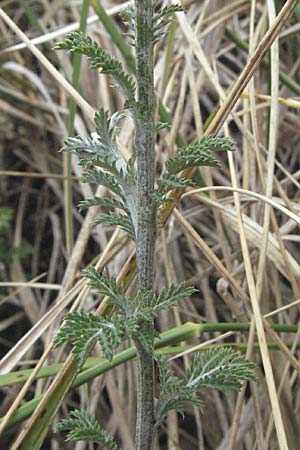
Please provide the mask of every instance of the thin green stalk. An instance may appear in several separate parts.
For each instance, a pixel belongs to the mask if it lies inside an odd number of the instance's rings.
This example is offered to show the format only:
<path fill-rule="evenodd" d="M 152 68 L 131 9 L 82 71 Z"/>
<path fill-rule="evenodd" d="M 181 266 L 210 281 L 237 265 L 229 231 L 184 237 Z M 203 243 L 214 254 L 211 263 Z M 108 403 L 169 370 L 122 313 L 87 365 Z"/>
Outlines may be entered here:
<path fill-rule="evenodd" d="M 72 154 L 69 152 L 63 154 L 64 168 L 64 175 L 66 178 L 64 181 L 65 214 L 66 243 L 68 255 L 70 255 L 74 244 L 73 227 L 72 202 Z M 81 63 L 81 54 L 75 54 L 73 60 L 72 86 L 76 89 L 78 88 Z M 72 136 L 74 131 L 74 123 L 77 107 L 75 102 L 71 97 L 69 101 L 68 132 L 68 136 Z M 87 20 L 90 0 L 83 0 L 80 17 L 79 31 L 85 31 Z"/>
<path fill-rule="evenodd" d="M 89 357 L 83 367 L 83 372 L 76 377 L 73 386 L 78 386 L 91 381 L 95 378 L 103 373 L 102 371 L 105 365 L 105 358 L 101 357 Z M 33 370 L 34 369 L 25 369 L 0 376 L 0 387 L 6 387 L 26 382 Z M 193 349 L 195 346 L 193 343 L 188 345 L 168 346 L 155 350 L 155 354 L 172 355 L 176 355 L 184 351 Z M 35 380 L 54 377 L 62 367 L 63 363 L 56 363 L 58 364 L 49 365 L 42 368 L 35 377 Z M 211 348 L 230 347 L 243 352 L 247 351 L 247 344 L 240 342 L 229 342 L 231 343 L 211 344 L 203 347 L 203 351 Z M 274 351 L 281 351 L 280 347 L 275 342 L 268 342 L 268 349 Z M 126 360 L 123 362 L 127 362 L 132 359 L 130 355 L 135 354 L 132 347 L 130 352 L 126 350 Z M 260 351 L 259 342 L 254 342 L 253 349 L 256 351 Z M 291 350 L 293 346 L 293 342 L 284 342 L 285 346 Z M 298 351 L 300 347 L 300 342 L 297 346 Z M 99 367 L 101 367 L 101 372 L 99 375 Z M 202 351 L 202 347 L 200 349 L 196 351 Z M 114 357 L 117 358 L 118 354 Z"/>
<path fill-rule="evenodd" d="M 167 347 L 171 345 L 200 337 L 204 332 L 230 331 L 241 332 L 249 330 L 250 323 L 213 323 L 199 324 L 190 322 L 161 333 L 159 338 L 155 340 L 154 345 L 156 350 L 161 349 L 169 354 L 175 352 L 175 354 L 184 350 L 182 346 L 178 349 Z M 111 361 L 101 358 L 89 358 L 87 365 L 88 367 L 78 374 L 71 388 L 72 389 L 89 382 L 108 371 L 118 366 L 135 358 L 136 356 L 136 350 L 134 346 L 117 354 Z M 36 397 L 22 406 L 16 411 L 8 425 L 7 431 L 17 424 L 27 419 L 32 414 L 44 395 L 41 395 Z M 0 386 L 6 386 L 20 382 L 24 382 L 30 374 L 31 370 L 27 370 L 0 376 Z M 299 325 L 272 324 L 272 329 L 277 332 L 284 333 L 297 333 Z M 56 365 L 43 368 L 38 374 L 37 378 L 43 378 L 55 375 L 61 369 L 61 364 Z M 12 384 L 7 381 L 9 376 L 13 376 Z M 270 349 L 275 348 L 275 344 L 270 343 Z M 244 347 L 239 347 L 242 351 Z M 259 343 L 257 348 L 259 349 Z"/>
<path fill-rule="evenodd" d="M 155 107 L 154 84 L 152 20 L 153 16 L 153 5 L 151 0 L 135 0 L 136 14 L 136 34 L 135 38 L 137 91 L 138 98 L 137 103 L 135 146 L 137 150 L 137 174 L 138 208 L 137 216 L 138 225 L 136 245 L 138 288 L 138 292 L 142 294 L 154 291 L 154 257 L 156 233 L 156 208 L 153 201 L 154 183 L 155 137 Z M 154 351 L 150 348 L 146 348 L 141 341 L 136 340 L 137 352 L 138 382 L 137 393 L 136 450 L 150 450 L 152 446 L 154 423 Z M 141 323 L 140 334 L 153 335 L 154 321 Z"/>
<path fill-rule="evenodd" d="M 136 35 L 137 80 L 138 94 L 138 103 L 137 110 L 135 146 L 137 150 L 137 168 L 138 208 L 137 258 L 138 289 L 142 293 L 153 290 L 154 274 L 154 253 L 156 230 L 156 210 L 153 205 L 154 179 L 155 137 L 154 108 L 153 52 L 152 33 L 152 4 L 143 0 L 136 1 L 137 14 L 136 23 L 137 28 Z"/>

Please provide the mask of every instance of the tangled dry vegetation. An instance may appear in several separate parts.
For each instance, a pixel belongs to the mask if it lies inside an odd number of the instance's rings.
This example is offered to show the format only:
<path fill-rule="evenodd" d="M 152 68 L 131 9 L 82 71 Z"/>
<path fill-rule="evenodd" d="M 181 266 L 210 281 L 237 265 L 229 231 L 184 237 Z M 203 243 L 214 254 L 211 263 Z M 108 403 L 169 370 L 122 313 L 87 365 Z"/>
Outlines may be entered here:
<path fill-rule="evenodd" d="M 72 381 L 69 349 L 52 349 L 52 339 L 61 322 L 63 312 L 80 308 L 101 313 L 104 304 L 80 277 L 80 270 L 91 263 L 132 279 L 130 289 L 134 289 L 135 280 L 130 268 L 133 246 L 120 231 L 91 226 L 98 211 L 96 207 L 83 214 L 78 212 L 77 205 L 80 200 L 91 197 L 94 187 L 80 182 L 81 168 L 75 159 L 57 152 L 68 135 L 90 135 L 93 113 L 101 107 L 114 111 L 122 106 L 122 100 L 112 88 L 110 79 L 90 70 L 86 60 L 82 59 L 78 84 L 75 77 L 80 63 L 68 54 L 51 49 L 69 31 L 85 23 L 81 1 L 25 1 L 1 0 L 0 5 L 1 49 L 0 56 L 0 114 L 1 202 L 0 208 L 1 370 L 1 448 L 26 448 L 25 418 L 37 427 L 50 427 L 42 449 L 93 448 L 84 443 L 64 443 L 62 435 L 53 433 L 52 423 L 76 406 L 95 414 L 125 450 L 134 448 L 134 366 L 129 360 L 109 371 L 109 365 L 79 380 L 76 389 L 67 392 Z M 251 450 L 284 449 L 286 440 L 290 450 L 298 450 L 300 409 L 298 333 L 300 294 L 299 224 L 300 132 L 298 111 L 300 107 L 299 32 L 300 7 L 299 2 L 287 21 L 275 30 L 277 39 L 232 110 L 223 128 L 237 143 L 237 152 L 222 155 L 222 170 L 207 168 L 194 174 L 198 189 L 187 189 L 160 234 L 156 254 L 156 282 L 158 288 L 185 280 L 199 291 L 171 312 L 161 314 L 158 325 L 161 331 L 186 323 L 241 324 L 251 323 L 250 330 L 225 326 L 201 333 L 198 337 L 163 351 L 172 355 L 174 367 L 179 373 L 189 365 L 191 353 L 208 345 L 226 344 L 238 348 L 257 364 L 257 380 L 238 394 L 203 393 L 204 414 L 190 408 L 184 419 L 172 412 L 160 432 L 156 445 L 160 449 Z M 225 103 L 230 89 L 249 70 L 248 61 L 284 4 L 296 2 L 241 0 L 185 0 L 186 12 L 175 15 L 168 34 L 155 50 L 155 80 L 157 94 L 174 119 L 169 129 L 160 131 L 157 141 L 157 173 L 168 156 L 177 153 L 178 134 L 188 143 L 203 134 L 219 106 Z M 125 43 L 124 30 L 118 14 L 125 3 L 89 1 L 87 31 L 103 47 L 119 57 L 130 68 L 130 60 L 122 55 L 118 39 Z M 126 156 L 133 141 L 133 124 L 127 117 L 120 132 L 119 145 Z M 101 4 L 121 34 L 114 36 L 102 14 Z M 37 404 L 43 394 L 48 414 L 47 422 L 43 422 Z M 101 360 L 96 348 L 93 357 L 88 360 L 89 368 L 96 367 Z M 269 324 L 282 324 L 275 331 Z"/>

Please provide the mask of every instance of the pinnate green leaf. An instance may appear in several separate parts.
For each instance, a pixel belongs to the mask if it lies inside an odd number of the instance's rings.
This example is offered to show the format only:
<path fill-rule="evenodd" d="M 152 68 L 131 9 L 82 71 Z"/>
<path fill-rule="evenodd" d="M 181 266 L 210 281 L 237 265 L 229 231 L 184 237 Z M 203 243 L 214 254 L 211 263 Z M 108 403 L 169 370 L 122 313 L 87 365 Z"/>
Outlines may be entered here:
<path fill-rule="evenodd" d="M 83 173 L 82 178 L 83 181 L 86 182 L 96 183 L 97 184 L 105 187 L 120 197 L 124 196 L 123 195 L 122 187 L 119 183 L 114 176 L 102 170 L 98 170 L 92 169 L 94 170 L 87 170 Z"/>
<path fill-rule="evenodd" d="M 81 211 L 92 206 L 115 207 L 113 208 L 121 209 L 128 213 L 128 210 L 124 204 L 124 203 L 115 199 L 106 197 L 100 197 L 96 196 L 93 198 L 81 201 L 78 206 L 79 206 L 79 210 Z"/>
<path fill-rule="evenodd" d="M 182 5 L 178 4 L 172 4 L 174 5 L 169 5 L 163 8 L 160 8 L 153 16 L 152 22 L 152 26 L 153 42 L 156 43 L 159 39 L 165 33 L 170 22 L 173 14 L 177 12 L 181 12 L 185 10 Z M 154 2 L 154 6 L 158 2 Z"/>
<path fill-rule="evenodd" d="M 154 297 L 151 303 L 151 305 L 155 311 L 161 310 L 163 309 L 167 309 L 175 305 L 180 300 L 191 295 L 197 291 L 194 287 L 187 287 L 183 281 L 182 283 L 175 287 L 172 283 L 167 289 L 162 290 L 158 297 Z"/>
<path fill-rule="evenodd" d="M 98 341 L 105 357 L 110 361 L 113 356 L 113 352 L 118 346 L 122 342 L 133 335 L 136 330 L 137 325 L 135 320 L 130 318 L 126 319 L 119 317 L 106 318 L 89 313 L 84 312 L 68 313 L 65 318 L 65 323 L 54 338 L 55 347 L 69 341 L 73 341 L 73 347 L 72 351 L 80 366 L 85 361 L 85 357 L 91 350 Z"/>
<path fill-rule="evenodd" d="M 73 53 L 77 53 L 86 55 L 90 62 L 90 67 L 100 69 L 102 73 L 111 75 L 114 79 L 117 86 L 125 97 L 129 107 L 135 108 L 135 84 L 131 76 L 130 76 L 124 72 L 122 65 L 118 60 L 114 58 L 105 50 L 99 47 L 97 43 L 84 33 L 79 31 L 75 31 L 68 34 L 64 41 L 56 45 L 55 49 L 66 49 Z"/>
<path fill-rule="evenodd" d="M 114 113 L 110 118 L 109 112 L 102 108 L 95 114 L 94 120 L 96 131 L 91 134 L 91 138 L 83 138 L 79 136 L 67 138 L 61 151 L 67 151 L 76 154 L 80 160 L 80 164 L 88 168 L 95 166 L 101 167 L 114 175 L 123 177 L 123 175 L 126 171 L 127 164 L 120 152 L 116 143 L 116 137 L 119 131 L 118 125 L 125 115 L 119 112 Z"/>
<path fill-rule="evenodd" d="M 126 317 L 126 307 L 127 301 L 125 297 L 125 286 L 121 283 L 117 285 L 116 278 L 113 276 L 109 277 L 108 273 L 106 270 L 101 273 L 99 273 L 93 266 L 83 270 L 83 275 L 90 280 L 90 285 L 96 288 L 97 292 L 108 297 L 111 304 L 118 307 L 121 311 Z"/>
<path fill-rule="evenodd" d="M 162 422 L 167 415 L 169 411 L 174 410 L 183 415 L 184 411 L 184 402 L 189 402 L 195 404 L 198 408 L 202 409 L 203 405 L 200 399 L 196 397 L 194 388 L 186 386 L 184 379 L 176 376 L 170 367 L 170 363 L 165 356 L 161 356 L 157 357 L 157 361 L 159 369 L 160 393 L 156 408 L 156 419 L 157 423 Z"/>
<path fill-rule="evenodd" d="M 209 166 L 220 167 L 220 162 L 214 157 L 212 152 L 216 150 L 225 150 L 230 151 L 235 150 L 235 145 L 233 141 L 224 137 L 210 136 L 202 138 L 200 141 L 197 141 L 185 148 L 180 149 L 176 155 L 166 161 L 166 166 L 169 173 L 176 174 L 190 167 Z"/>
<path fill-rule="evenodd" d="M 97 443 L 103 446 L 109 450 L 119 450 L 117 445 L 112 438 L 101 426 L 94 415 L 91 415 L 85 412 L 82 412 L 78 410 L 73 410 L 75 411 L 70 412 L 70 418 L 61 420 L 56 426 L 56 432 L 65 431 L 69 431 L 66 438 L 66 441 L 89 441 Z"/>
<path fill-rule="evenodd" d="M 156 414 L 156 418 L 159 423 L 164 418 L 169 410 L 175 410 L 183 414 L 183 402 L 187 401 L 193 403 L 201 409 L 203 405 L 201 401 L 196 396 L 197 391 L 201 388 L 217 389 L 224 391 L 239 391 L 243 383 L 241 382 L 255 380 L 255 375 L 253 371 L 255 364 L 248 360 L 238 352 L 230 348 L 214 348 L 196 354 L 190 367 L 185 376 L 180 378 L 174 375 L 166 358 L 161 355 L 158 359 L 160 384 L 160 397 L 157 405 Z"/>
<path fill-rule="evenodd" d="M 117 136 L 120 130 L 119 125 L 121 121 L 125 118 L 124 114 L 118 111 L 116 111 L 110 118 L 109 112 L 102 107 L 95 115 L 94 120 L 97 132 L 101 139 L 101 143 L 103 147 L 110 148 L 115 144 Z"/>
<path fill-rule="evenodd" d="M 129 39 L 129 43 L 133 46 L 135 46 L 135 6 L 133 5 L 128 5 L 127 7 L 123 8 L 121 12 L 120 11 L 120 16 L 123 22 L 128 29 L 130 31 L 129 32 L 125 34 L 127 35 Z"/>
<path fill-rule="evenodd" d="M 194 187 L 195 183 L 192 181 L 194 180 L 182 178 L 176 175 L 167 172 L 163 174 L 162 178 L 158 180 L 159 190 L 159 194 L 163 195 L 167 194 L 170 191 L 174 189 L 180 188 L 181 189 L 188 187 Z"/>
<path fill-rule="evenodd" d="M 248 381 L 255 380 L 255 375 L 253 371 L 255 364 L 247 360 L 243 355 L 231 348 L 221 348 L 217 349 L 211 349 L 204 352 L 200 352 L 195 355 L 192 365 L 188 371 L 186 380 L 187 386 L 196 389 L 203 388 L 216 389 L 224 391 L 238 391 L 241 387 L 243 381 Z"/>
<path fill-rule="evenodd" d="M 130 216 L 118 213 L 119 212 L 111 212 L 107 214 L 105 213 L 98 214 L 93 222 L 95 224 L 104 224 L 110 226 L 117 226 L 124 230 L 132 240 L 135 240 L 135 232 L 133 224 L 131 220 Z"/>

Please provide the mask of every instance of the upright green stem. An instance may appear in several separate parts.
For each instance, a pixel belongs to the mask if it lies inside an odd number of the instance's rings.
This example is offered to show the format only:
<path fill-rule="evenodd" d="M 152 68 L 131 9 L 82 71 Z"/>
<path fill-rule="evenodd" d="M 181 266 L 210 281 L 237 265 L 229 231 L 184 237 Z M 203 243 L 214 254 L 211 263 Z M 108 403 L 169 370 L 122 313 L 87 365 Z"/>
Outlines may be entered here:
<path fill-rule="evenodd" d="M 138 196 L 138 224 L 136 248 L 137 252 L 137 263 L 138 289 L 140 293 L 145 293 L 154 289 L 154 256 L 156 232 L 156 211 L 153 203 L 154 177 L 155 141 L 154 106 L 153 52 L 152 22 L 153 12 L 152 0 L 135 0 L 136 12 L 136 68 L 138 99 L 136 123 L 136 133 L 135 144 L 137 152 L 137 166 L 138 178 L 137 182 Z M 146 349 L 140 342 L 136 342 L 138 353 L 138 388 L 136 434 L 136 450 L 150 450 L 152 446 L 154 419 L 154 355 L 153 350 Z M 145 322 L 141 324 L 142 329 L 141 333 L 152 334 L 153 324 Z"/>
<path fill-rule="evenodd" d="M 153 289 L 154 275 L 153 265 L 154 263 L 154 251 L 156 231 L 156 219 L 155 208 L 153 207 L 154 175 L 155 143 L 154 98 L 153 59 L 152 24 L 152 0 L 136 0 L 137 15 L 136 24 L 137 28 L 136 35 L 136 52 L 137 74 L 138 98 L 138 108 L 136 128 L 136 138 L 135 143 L 137 151 L 138 193 L 138 224 L 137 247 L 137 266 L 139 289 L 142 293 Z"/>

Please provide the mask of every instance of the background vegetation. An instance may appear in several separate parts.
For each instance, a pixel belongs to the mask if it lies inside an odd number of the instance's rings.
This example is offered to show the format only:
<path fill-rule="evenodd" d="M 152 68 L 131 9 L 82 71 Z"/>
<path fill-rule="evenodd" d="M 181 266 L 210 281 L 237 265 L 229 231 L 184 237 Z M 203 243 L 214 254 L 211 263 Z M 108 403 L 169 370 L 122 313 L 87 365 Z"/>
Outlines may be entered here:
<path fill-rule="evenodd" d="M 75 156 L 57 153 L 67 135 L 88 136 L 93 129 L 93 112 L 103 107 L 113 112 L 121 107 L 123 100 L 111 86 L 111 80 L 89 69 L 86 59 L 51 50 L 70 29 L 84 29 L 106 49 L 119 57 L 130 70 L 132 63 L 119 13 L 124 4 L 110 1 L 4 1 L 0 2 L 1 47 L 0 86 L 0 107 L 1 207 L 0 212 L 1 342 L 1 387 L 2 443 L 7 446 L 24 434 L 23 421 L 31 414 L 39 396 L 46 392 L 47 415 L 43 423 L 41 411 L 32 417 L 38 432 L 51 421 L 61 400 L 61 406 L 54 422 L 76 407 L 95 413 L 124 449 L 133 449 L 135 409 L 133 402 L 135 371 L 130 361 L 111 369 L 101 360 L 97 349 L 87 363 L 91 369 L 74 382 L 81 386 L 66 394 L 72 379 L 69 362 L 67 376 L 57 378 L 49 393 L 49 382 L 68 357 L 69 348 L 52 350 L 52 339 L 61 322 L 62 312 L 83 304 L 86 311 L 102 310 L 105 306 L 80 278 L 80 270 L 92 262 L 100 267 L 107 264 L 110 272 L 133 278 L 130 268 L 133 244 L 126 239 L 122 231 L 91 227 L 97 208 L 79 214 L 77 207 L 79 201 L 91 197 L 94 186 L 79 182 L 81 169 Z M 235 154 L 220 153 L 223 169 L 207 168 L 195 173 L 194 180 L 200 190 L 188 188 L 159 236 L 156 253 L 156 282 L 158 289 L 184 280 L 199 290 L 170 312 L 162 312 L 157 325 L 161 331 L 189 322 L 215 325 L 206 327 L 186 326 L 181 341 L 190 340 L 163 351 L 174 354 L 173 367 L 179 374 L 190 365 L 190 351 L 222 343 L 239 348 L 258 364 L 258 381 L 239 394 L 201 393 L 206 413 L 190 408 L 184 418 L 171 412 L 158 437 L 161 449 L 282 449 L 286 439 L 290 450 L 299 449 L 300 396 L 297 388 L 299 364 L 297 323 L 299 319 L 299 252 L 299 110 L 300 105 L 299 48 L 299 28 L 300 8 L 298 4 L 284 27 L 276 31 L 278 38 L 226 122 L 224 129 L 238 144 Z M 232 85 L 239 81 L 248 60 L 285 2 L 277 1 L 235 1 L 183 1 L 187 11 L 174 16 L 169 32 L 155 49 L 155 81 L 157 94 L 174 119 L 168 130 L 161 130 L 157 142 L 157 174 L 166 158 L 176 154 L 178 144 L 201 137 Z M 68 444 L 51 427 L 42 448 L 92 448 L 86 443 Z M 126 157 L 133 140 L 132 122 L 126 118 L 120 131 L 119 144 Z M 254 323 L 259 324 L 264 314 L 272 317 L 263 322 L 269 348 L 256 336 Z M 271 361 L 276 388 L 264 374 L 262 359 Z M 37 382 L 28 378 L 37 364 L 47 366 Z M 125 362 L 134 356 L 130 349 L 115 364 Z M 9 426 L 8 422 L 13 410 L 21 406 Z M 70 102 L 71 85 L 79 92 Z M 24 44 L 28 38 L 38 38 L 26 48 Z M 269 323 L 282 324 L 281 328 L 271 329 Z M 14 30 L 5 13 L 13 20 Z M 281 411 L 275 407 L 278 397 Z M 222 186 L 214 191 L 208 186 Z M 284 431 L 277 432 L 281 422 Z M 234 195 L 233 188 L 242 189 Z"/>

